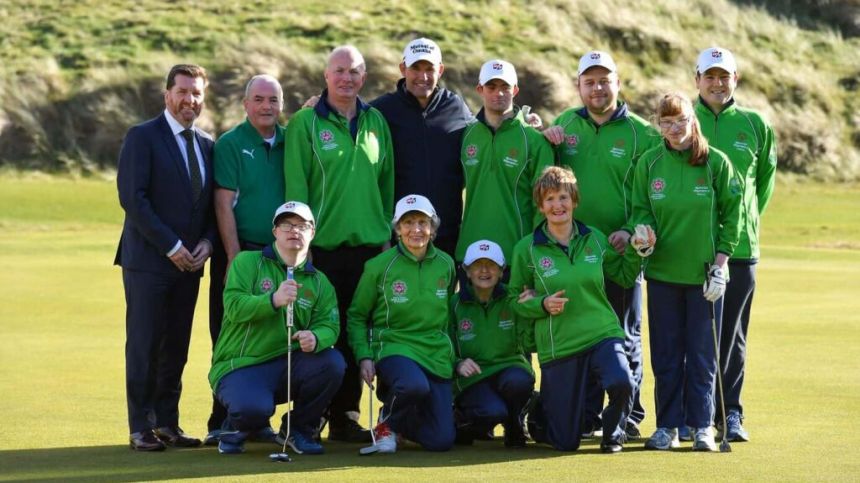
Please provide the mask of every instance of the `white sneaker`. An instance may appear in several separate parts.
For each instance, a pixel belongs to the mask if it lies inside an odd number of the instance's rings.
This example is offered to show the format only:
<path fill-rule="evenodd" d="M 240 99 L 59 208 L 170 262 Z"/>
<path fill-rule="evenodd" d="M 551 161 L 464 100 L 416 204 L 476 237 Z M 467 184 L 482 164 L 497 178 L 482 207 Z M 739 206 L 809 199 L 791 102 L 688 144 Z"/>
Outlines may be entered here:
<path fill-rule="evenodd" d="M 395 453 L 397 448 L 397 435 L 392 431 L 387 423 L 379 423 L 374 430 L 376 445 L 379 453 Z"/>
<path fill-rule="evenodd" d="M 650 438 L 646 441 L 644 446 L 646 449 L 663 450 L 667 450 L 680 447 L 680 443 L 678 439 L 678 432 L 676 428 L 657 428 L 657 429 Z"/>
<path fill-rule="evenodd" d="M 716 451 L 717 449 L 715 442 L 713 431 L 711 427 L 707 427 L 705 428 L 696 428 L 694 436 L 693 451 Z"/>

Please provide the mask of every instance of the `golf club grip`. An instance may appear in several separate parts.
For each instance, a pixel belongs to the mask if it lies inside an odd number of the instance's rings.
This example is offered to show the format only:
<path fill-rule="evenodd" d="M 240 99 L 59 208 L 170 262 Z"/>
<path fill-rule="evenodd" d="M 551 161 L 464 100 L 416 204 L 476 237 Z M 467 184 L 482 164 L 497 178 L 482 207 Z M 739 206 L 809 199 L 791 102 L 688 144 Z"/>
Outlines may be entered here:
<path fill-rule="evenodd" d="M 292 302 L 287 305 L 287 327 L 293 327 L 294 323 L 293 303 Z M 294 280 L 294 267 L 288 266 L 286 269 L 287 280 Z"/>

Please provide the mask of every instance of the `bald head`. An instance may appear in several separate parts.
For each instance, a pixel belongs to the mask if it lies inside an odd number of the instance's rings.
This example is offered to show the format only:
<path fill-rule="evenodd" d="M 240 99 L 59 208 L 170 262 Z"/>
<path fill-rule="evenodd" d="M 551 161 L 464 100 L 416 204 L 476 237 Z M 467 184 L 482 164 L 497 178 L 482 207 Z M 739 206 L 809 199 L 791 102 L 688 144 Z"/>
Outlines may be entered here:
<path fill-rule="evenodd" d="M 356 47 L 349 45 L 345 45 L 334 48 L 328 58 L 325 76 L 329 99 L 336 103 L 347 103 L 355 101 L 366 79 L 366 70 L 365 61 L 362 55 Z"/>
<path fill-rule="evenodd" d="M 259 74 L 254 76 L 247 82 L 244 93 L 244 99 L 246 100 L 251 97 L 252 90 L 257 83 L 267 84 L 273 87 L 277 93 L 282 102 L 283 96 L 282 88 L 278 80 L 273 76 L 266 74 Z"/>
<path fill-rule="evenodd" d="M 270 138 L 275 135 L 275 128 L 283 107 L 283 92 L 280 84 L 273 76 L 262 74 L 253 77 L 247 82 L 243 103 L 249 122 L 260 134 L 264 138 Z"/>

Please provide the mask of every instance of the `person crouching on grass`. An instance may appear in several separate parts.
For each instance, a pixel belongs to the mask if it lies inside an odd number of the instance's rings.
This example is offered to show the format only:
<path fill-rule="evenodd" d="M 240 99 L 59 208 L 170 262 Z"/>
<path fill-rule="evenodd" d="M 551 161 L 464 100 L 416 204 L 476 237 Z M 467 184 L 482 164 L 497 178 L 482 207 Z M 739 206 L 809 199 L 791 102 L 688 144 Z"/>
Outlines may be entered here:
<path fill-rule="evenodd" d="M 450 330 L 457 358 L 454 386 L 455 394 L 455 418 L 457 425 L 457 443 L 470 445 L 475 437 L 486 435 L 498 424 L 504 425 L 504 444 L 508 447 L 525 447 L 526 438 L 523 428 L 522 412 L 533 391 L 535 382 L 533 369 L 524 354 L 532 349 L 524 347 L 522 337 L 528 323 L 512 313 L 504 285 L 500 283 L 505 260 L 501 247 L 493 241 L 480 240 L 469 245 L 465 252 L 464 267 L 468 280 L 451 299 L 452 314 Z"/>
<path fill-rule="evenodd" d="M 348 339 L 360 367 L 361 378 L 371 387 L 374 377 L 378 376 L 378 394 L 383 403 L 375 433 L 377 450 L 381 453 L 394 453 L 397 448 L 397 436 L 401 435 L 431 451 L 446 451 L 452 447 L 455 437 L 452 403 L 453 347 L 448 334 L 449 314 L 448 303 L 455 281 L 455 265 L 450 256 L 435 247 L 432 242 L 440 221 L 432 204 L 425 196 L 408 195 L 397 202 L 392 225 L 399 239 L 397 245 L 366 262 L 348 313 Z"/>
<path fill-rule="evenodd" d="M 236 454 L 244 451 L 244 443 L 250 434 L 268 427 L 276 405 L 293 400 L 290 434 L 286 434 L 286 413 L 278 439 L 288 438 L 288 444 L 299 454 L 322 454 L 324 448 L 313 439 L 320 417 L 340 385 L 345 371 L 345 362 L 340 352 L 332 347 L 338 337 L 340 326 L 334 288 L 325 275 L 313 267 L 308 257 L 308 250 L 315 233 L 314 218 L 309 207 L 302 202 L 290 201 L 276 209 L 273 221 L 274 243 L 259 251 L 242 251 L 234 259 L 230 267 L 224 293 L 225 314 L 221 332 L 215 345 L 209 379 L 212 389 L 228 413 L 227 424 L 235 431 L 225 431 L 220 436 L 219 453 Z M 289 341 L 285 310 L 293 303 L 294 330 Z M 291 394 L 287 394 L 288 348 L 291 344 Z M 294 280 L 287 280 L 287 267 L 294 267 Z"/>
<path fill-rule="evenodd" d="M 596 372 L 603 389 L 609 394 L 609 404 L 603 412 L 601 451 L 608 453 L 620 452 L 626 439 L 625 426 L 632 403 L 633 379 L 624 350 L 624 333 L 604 291 L 604 276 L 624 287 L 631 287 L 638 275 L 641 263 L 632 247 L 628 245 L 623 256 L 616 252 L 603 233 L 574 219 L 574 211 L 579 201 L 579 194 L 574 174 L 568 168 L 550 167 L 543 171 L 533 190 L 533 200 L 547 220 L 515 246 L 508 293 L 512 308 L 518 316 L 535 320 L 532 326 L 541 370 L 540 400 L 529 414 L 529 431 L 534 441 L 548 443 L 562 452 L 577 450 L 580 444 L 588 374 Z M 654 245 L 653 233 L 643 227 L 638 231 L 649 233 L 644 241 L 636 235 L 631 238 L 631 243 Z M 534 297 L 522 297 L 520 291 L 524 287 L 534 289 Z"/>

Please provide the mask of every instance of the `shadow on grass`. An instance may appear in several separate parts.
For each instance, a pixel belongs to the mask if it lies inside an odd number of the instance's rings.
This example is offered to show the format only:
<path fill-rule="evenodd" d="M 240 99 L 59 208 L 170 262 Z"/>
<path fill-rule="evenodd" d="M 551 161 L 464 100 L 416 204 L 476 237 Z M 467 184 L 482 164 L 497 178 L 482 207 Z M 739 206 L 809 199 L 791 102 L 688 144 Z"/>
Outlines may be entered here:
<path fill-rule="evenodd" d="M 455 467 L 516 461 L 546 459 L 600 452 L 596 443 L 584 442 L 580 450 L 574 453 L 563 453 L 546 446 L 530 444 L 526 449 L 506 449 L 500 441 L 479 442 L 472 446 L 458 446 L 449 452 L 435 453 L 424 451 L 416 445 L 407 443 L 394 455 L 358 456 L 359 444 L 325 443 L 326 454 L 321 456 L 292 455 L 292 463 L 275 463 L 268 459 L 269 453 L 281 451 L 279 446 L 249 442 L 243 455 L 220 455 L 216 448 L 174 449 L 156 453 L 136 453 L 124 445 L 12 450 L 0 451 L 0 481 L 17 480 L 64 481 L 131 481 L 218 477 L 288 473 L 316 473 L 364 467 L 381 468 L 429 468 Z"/>

